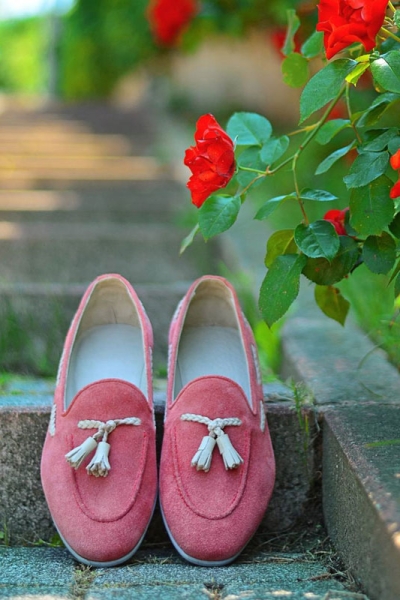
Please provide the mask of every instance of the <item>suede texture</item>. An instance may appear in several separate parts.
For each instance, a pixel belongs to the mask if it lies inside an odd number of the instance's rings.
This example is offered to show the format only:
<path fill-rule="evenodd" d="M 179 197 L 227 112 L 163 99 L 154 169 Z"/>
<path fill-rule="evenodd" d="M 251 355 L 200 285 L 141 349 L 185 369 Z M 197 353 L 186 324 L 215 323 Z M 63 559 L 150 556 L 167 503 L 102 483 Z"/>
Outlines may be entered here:
<path fill-rule="evenodd" d="M 89 561 L 102 562 L 117 561 L 131 552 L 139 543 L 146 530 L 152 515 L 157 493 L 157 474 L 155 444 L 155 425 L 152 402 L 151 373 L 151 351 L 152 335 L 148 321 L 140 304 L 136 305 L 141 318 L 148 375 L 148 398 L 136 385 L 120 379 L 103 379 L 90 384 L 78 391 L 68 408 L 64 411 L 64 399 L 68 362 L 77 328 L 95 282 L 85 295 L 74 319 L 67 337 L 64 354 L 55 394 L 56 417 L 53 435 L 49 426 L 43 450 L 41 468 L 42 485 L 53 520 L 62 537 L 79 556 Z M 108 435 L 110 471 L 106 477 L 96 477 L 87 473 L 86 467 L 94 455 L 94 451 L 86 457 L 77 470 L 71 467 L 64 456 L 98 431 L 95 429 L 80 429 L 77 422 L 84 420 L 105 421 L 137 416 L 141 421 L 140 425 L 119 425 Z M 135 303 L 137 298 L 127 282 L 123 279 Z"/>
<path fill-rule="evenodd" d="M 244 548 L 256 531 L 263 517 L 273 490 L 275 478 L 275 461 L 267 423 L 263 418 L 264 405 L 255 344 L 252 332 L 240 309 L 236 295 L 231 285 L 220 277 L 204 277 L 193 284 L 179 308 L 171 325 L 170 334 L 170 362 L 167 407 L 160 470 L 160 500 L 165 521 L 171 535 L 181 550 L 190 558 L 211 563 L 233 559 Z M 227 377 L 215 375 L 199 377 L 186 384 L 177 397 L 173 397 L 175 370 L 179 340 L 188 308 L 198 285 L 206 279 L 216 279 L 229 289 L 233 296 L 250 377 L 251 398 L 247 398 L 240 385 Z M 214 449 L 209 472 L 198 471 L 190 464 L 204 436 L 208 435 L 207 425 L 180 419 L 184 413 L 200 414 L 211 419 L 237 417 L 243 422 L 240 426 L 227 426 L 223 429 L 244 461 L 236 469 L 226 470 L 217 445 Z"/>

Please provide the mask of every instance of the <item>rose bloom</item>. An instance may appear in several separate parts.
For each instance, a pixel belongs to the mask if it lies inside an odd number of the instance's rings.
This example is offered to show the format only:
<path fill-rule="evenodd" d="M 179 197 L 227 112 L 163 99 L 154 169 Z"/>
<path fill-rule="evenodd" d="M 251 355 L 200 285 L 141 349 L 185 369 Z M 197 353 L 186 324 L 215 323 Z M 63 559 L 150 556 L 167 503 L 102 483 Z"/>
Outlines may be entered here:
<path fill-rule="evenodd" d="M 360 42 L 368 53 L 377 45 L 375 39 L 384 21 L 388 0 L 320 0 L 318 7 L 319 15 L 316 30 L 324 32 L 324 44 L 327 58 L 329 59 L 355 42 Z"/>
<path fill-rule="evenodd" d="M 338 235 L 348 235 L 345 228 L 345 220 L 346 214 L 349 210 L 349 208 L 342 209 L 344 210 L 334 209 L 330 210 L 324 215 L 323 219 L 331 223 L 334 227 Z"/>
<path fill-rule="evenodd" d="M 399 171 L 399 179 L 395 185 L 391 188 L 390 194 L 390 198 L 394 199 L 398 197 L 400 197 L 400 147 L 390 159 L 390 163 L 393 169 Z"/>
<path fill-rule="evenodd" d="M 184 163 L 193 173 L 186 185 L 191 191 L 192 203 L 199 208 L 214 191 L 226 187 L 233 175 L 235 170 L 234 146 L 233 141 L 221 127 L 211 113 L 200 117 L 196 125 L 196 131 L 194 137 L 196 145 L 187 149 L 185 154 Z"/>
<path fill-rule="evenodd" d="M 173 46 L 179 41 L 180 35 L 198 11 L 197 0 L 151 0 L 147 14 L 153 34 L 159 44 L 167 46 Z"/>

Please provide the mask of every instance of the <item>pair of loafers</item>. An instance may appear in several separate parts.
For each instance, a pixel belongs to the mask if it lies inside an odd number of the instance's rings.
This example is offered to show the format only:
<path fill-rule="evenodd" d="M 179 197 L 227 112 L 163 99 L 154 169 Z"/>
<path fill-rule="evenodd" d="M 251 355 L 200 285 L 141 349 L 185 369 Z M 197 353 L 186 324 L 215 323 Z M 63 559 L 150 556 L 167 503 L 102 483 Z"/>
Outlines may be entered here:
<path fill-rule="evenodd" d="M 206 276 L 194 282 L 177 308 L 170 327 L 167 399 L 159 477 L 157 472 L 152 382 L 152 359 L 153 337 L 151 324 L 137 295 L 129 282 L 119 275 L 104 275 L 97 278 L 86 291 L 67 335 L 60 363 L 50 420 L 42 455 L 41 474 L 44 492 L 55 525 L 65 545 L 76 559 L 84 564 L 105 567 L 118 565 L 128 560 L 140 546 L 152 517 L 158 493 L 164 523 L 173 544 L 182 557 L 195 565 L 216 566 L 228 564 L 238 556 L 256 531 L 268 505 L 275 479 L 275 461 L 265 414 L 257 351 L 251 329 L 242 313 L 233 287 L 222 277 Z"/>

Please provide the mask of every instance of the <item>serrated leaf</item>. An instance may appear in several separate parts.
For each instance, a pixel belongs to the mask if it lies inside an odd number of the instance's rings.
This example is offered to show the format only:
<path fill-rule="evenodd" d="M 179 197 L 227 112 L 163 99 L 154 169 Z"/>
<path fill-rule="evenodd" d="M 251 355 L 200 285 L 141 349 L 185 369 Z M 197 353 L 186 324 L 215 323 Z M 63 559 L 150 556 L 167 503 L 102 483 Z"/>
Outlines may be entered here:
<path fill-rule="evenodd" d="M 389 225 L 389 229 L 392 234 L 398 239 L 400 239 L 400 213 L 398 213 Z"/>
<path fill-rule="evenodd" d="M 334 195 L 324 190 L 319 190 L 307 188 L 303 188 L 300 193 L 301 200 L 308 200 L 322 202 L 329 202 L 337 200 L 337 196 Z"/>
<path fill-rule="evenodd" d="M 206 240 L 230 228 L 236 220 L 238 214 L 241 206 L 241 201 L 239 196 L 235 196 L 213 195 L 205 201 L 198 211 L 199 225 L 201 232 Z"/>
<path fill-rule="evenodd" d="M 323 220 L 318 220 L 308 225 L 300 224 L 296 227 L 294 237 L 297 245 L 301 252 L 311 258 L 316 258 L 323 257 L 330 261 L 334 258 L 340 246 L 339 238 L 333 226 L 330 222 Z"/>
<path fill-rule="evenodd" d="M 270 138 L 260 151 L 260 157 L 263 162 L 267 165 L 271 165 L 283 155 L 286 151 L 289 145 L 289 136 L 282 136 L 278 138 Z"/>
<path fill-rule="evenodd" d="M 236 146 L 262 146 L 267 142 L 271 135 L 272 131 L 272 127 L 269 121 L 264 117 L 255 113 L 245 112 L 238 112 L 233 114 L 228 123 L 227 128 L 227 133 L 232 139 L 236 139 Z"/>
<path fill-rule="evenodd" d="M 315 31 L 303 44 L 301 47 L 301 52 L 303 56 L 309 59 L 313 58 L 317 56 L 322 53 L 323 49 L 323 32 Z"/>
<path fill-rule="evenodd" d="M 276 209 L 283 202 L 287 200 L 292 199 L 296 200 L 296 196 L 293 194 L 289 195 L 286 195 L 275 197 L 269 200 L 265 203 L 261 207 L 255 215 L 254 219 L 259 220 L 263 220 L 269 217 Z"/>
<path fill-rule="evenodd" d="M 314 75 L 307 84 L 302 92 L 300 100 L 300 124 L 309 117 L 309 116 L 335 98 L 339 93 L 344 84 L 345 77 L 356 66 L 357 62 L 349 59 L 339 59 L 330 63 Z"/>
<path fill-rule="evenodd" d="M 393 219 L 394 213 L 394 204 L 389 195 L 392 184 L 391 180 L 385 176 L 381 176 L 366 186 L 359 187 L 352 190 L 350 197 L 350 225 L 361 235 L 372 235 L 380 234 L 383 229 L 390 224 Z"/>
<path fill-rule="evenodd" d="M 288 254 L 295 254 L 297 251 L 297 247 L 294 238 L 294 230 L 289 229 L 287 230 L 282 230 L 274 232 L 269 238 L 267 244 L 267 250 L 265 258 L 265 264 L 269 269 L 277 256 Z"/>
<path fill-rule="evenodd" d="M 308 258 L 305 266 L 303 270 L 303 274 L 312 281 L 320 285 L 332 285 L 340 281 L 349 273 L 356 263 L 359 257 L 359 252 L 357 244 L 353 239 L 345 236 L 339 236 L 340 249 L 334 259 L 330 262 L 324 258 Z"/>
<path fill-rule="evenodd" d="M 398 130 L 394 128 L 389 129 L 385 130 L 379 135 L 372 140 L 364 144 L 361 148 L 363 152 L 366 151 L 378 152 L 384 150 L 392 139 L 397 136 L 397 132 Z"/>
<path fill-rule="evenodd" d="M 321 162 L 318 166 L 315 172 L 316 176 L 322 174 L 328 171 L 337 161 L 348 153 L 354 146 L 356 142 L 352 142 L 347 146 L 341 148 L 337 150 L 332 153 Z"/>
<path fill-rule="evenodd" d="M 317 304 L 325 315 L 333 319 L 344 326 L 347 315 L 351 304 L 343 297 L 339 289 L 333 286 L 323 286 L 315 285 L 315 299 Z"/>
<path fill-rule="evenodd" d="M 302 87 L 307 82 L 309 75 L 308 61 L 300 53 L 292 52 L 284 59 L 281 65 L 282 77 L 285 84 L 293 88 Z"/>
<path fill-rule="evenodd" d="M 288 22 L 288 26 L 286 31 L 286 35 L 285 39 L 284 44 L 281 50 L 285 56 L 289 54 L 294 51 L 295 47 L 294 37 L 300 25 L 300 21 L 296 14 L 296 11 L 293 9 L 289 9 L 286 11 Z"/>
<path fill-rule="evenodd" d="M 361 76 L 367 71 L 369 67 L 369 63 L 364 62 L 360 62 L 345 78 L 347 82 L 356 86 Z"/>
<path fill-rule="evenodd" d="M 388 152 L 364 152 L 358 155 L 351 167 L 348 174 L 343 179 L 349 189 L 364 186 L 373 181 L 385 173 L 387 167 L 389 162 L 389 156 Z"/>
<path fill-rule="evenodd" d="M 315 137 L 316 141 L 322 145 L 329 143 L 339 132 L 348 127 L 350 127 L 351 124 L 349 119 L 332 119 L 324 124 L 319 131 Z"/>
<path fill-rule="evenodd" d="M 390 92 L 400 93 L 400 54 L 398 50 L 394 50 L 382 55 L 371 63 L 371 71 L 375 82 L 380 87 Z"/>
<path fill-rule="evenodd" d="M 261 285 L 259 300 L 259 307 L 262 315 L 268 326 L 270 327 L 285 314 L 299 293 L 300 275 L 306 261 L 305 255 L 290 254 L 277 257 L 268 271 Z"/>
<path fill-rule="evenodd" d="M 193 241 L 195 236 L 199 230 L 199 226 L 197 223 L 195 226 L 187 236 L 182 240 L 180 248 L 180 255 L 183 254 L 186 249 L 191 245 Z"/>
<path fill-rule="evenodd" d="M 237 161 L 239 168 L 238 172 L 236 176 L 237 181 L 244 187 L 248 185 L 257 177 L 257 173 L 245 171 L 241 170 L 240 167 L 244 167 L 256 169 L 262 171 L 266 170 L 266 164 L 261 160 L 260 155 L 260 148 L 257 146 L 251 146 L 253 147 L 246 148 L 240 155 Z M 264 180 L 262 178 L 255 183 L 260 183 Z"/>
<path fill-rule="evenodd" d="M 383 232 L 380 236 L 372 235 L 367 238 L 364 243 L 362 253 L 362 259 L 370 271 L 377 274 L 387 274 L 394 264 L 396 257 L 396 243 L 390 234 Z"/>

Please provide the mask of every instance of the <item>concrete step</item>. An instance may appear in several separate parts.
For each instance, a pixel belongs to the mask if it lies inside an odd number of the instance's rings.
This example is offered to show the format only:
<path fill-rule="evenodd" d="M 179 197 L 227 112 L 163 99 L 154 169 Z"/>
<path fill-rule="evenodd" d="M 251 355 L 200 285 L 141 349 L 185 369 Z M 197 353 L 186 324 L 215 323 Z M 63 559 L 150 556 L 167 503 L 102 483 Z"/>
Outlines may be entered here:
<path fill-rule="evenodd" d="M 104 182 L 100 185 L 94 182 L 83 182 L 79 184 L 69 185 L 67 189 L 16 189 L 0 190 L 0 221 L 25 222 L 33 221 L 70 223 L 99 222 L 150 223 L 173 222 L 178 211 L 183 209 L 185 204 L 181 185 L 172 181 L 152 180 L 148 181 L 115 182 L 111 184 Z M 182 237 L 187 233 L 182 231 Z"/>
<path fill-rule="evenodd" d="M 55 533 L 41 487 L 40 476 L 40 457 L 48 425 L 55 381 L 3 375 L 0 381 L 0 426 L 2 433 L 2 442 L 0 468 L 0 523 L 6 527 L 11 544 L 33 542 L 39 539 L 50 540 Z M 303 417 L 308 415 L 309 425 L 306 432 L 299 419 L 291 392 L 285 385 L 270 383 L 265 388 L 265 397 L 269 426 L 276 456 L 277 476 L 274 493 L 260 531 L 271 532 L 288 531 L 316 503 L 315 499 L 310 503 L 310 498 L 316 495 L 312 492 L 315 464 L 317 464 L 317 446 L 312 443 L 317 437 L 318 425 L 305 410 Z M 158 453 L 161 447 L 162 438 L 166 380 L 157 379 L 155 383 L 155 403 Z M 154 543 L 160 541 L 160 530 L 163 534 L 161 541 L 166 539 L 158 512 L 155 517 L 158 521 L 148 534 L 148 539 Z"/>
<path fill-rule="evenodd" d="M 218 260 L 217 245 L 212 243 L 206 245 L 199 239 L 195 242 L 190 250 L 179 257 L 180 242 L 183 236 L 180 228 L 165 224 L 148 224 L 144 226 L 139 224 L 87 223 L 68 224 L 60 223 L 17 223 L 5 221 L 0 223 L 0 280 L 4 282 L 61 283 L 72 283 L 88 282 L 101 273 L 118 272 L 125 276 L 134 283 L 168 283 L 178 280 L 187 280 L 214 269 Z"/>
<path fill-rule="evenodd" d="M 252 553 L 249 562 L 236 561 L 233 565 L 217 568 L 201 568 L 184 563 L 171 551 L 151 553 L 139 550 L 128 565 L 111 569 L 95 569 L 81 568 L 75 564 L 64 549 L 52 548 L 0 548 L 0 558 L 2 569 L 0 580 L 0 597 L 17 598 L 34 598 L 38 600 L 58 600 L 62 598 L 93 600 L 114 599 L 153 600 L 224 600 L 272 600 L 289 598 L 293 600 L 368 600 L 364 594 L 346 591 L 346 586 L 327 570 L 327 564 L 306 554 L 295 553 L 291 554 Z"/>

